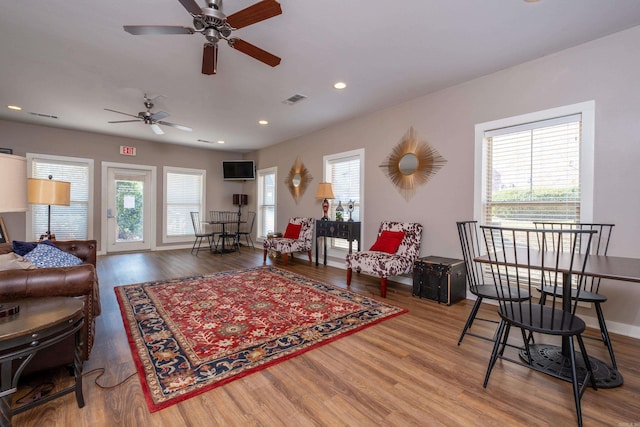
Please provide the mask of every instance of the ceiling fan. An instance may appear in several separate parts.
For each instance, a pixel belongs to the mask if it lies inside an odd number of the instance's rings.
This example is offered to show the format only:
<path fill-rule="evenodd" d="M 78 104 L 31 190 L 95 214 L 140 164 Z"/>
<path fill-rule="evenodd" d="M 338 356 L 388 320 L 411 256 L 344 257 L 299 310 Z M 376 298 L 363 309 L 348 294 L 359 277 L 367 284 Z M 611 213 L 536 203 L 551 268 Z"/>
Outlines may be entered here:
<path fill-rule="evenodd" d="M 168 126 L 176 128 L 185 131 L 192 131 L 192 128 L 177 124 L 167 122 L 162 120 L 170 115 L 166 112 L 160 111 L 153 113 L 149 110 L 153 108 L 155 100 L 161 97 L 161 95 L 153 98 L 148 98 L 146 94 L 144 96 L 144 106 L 146 107 L 146 111 L 139 112 L 137 115 L 126 113 L 115 110 L 105 108 L 106 111 L 113 112 L 136 118 L 132 120 L 109 121 L 108 123 L 118 123 L 137 122 L 141 121 L 151 126 L 151 128 L 155 134 L 160 135 L 164 134 L 164 132 L 159 125 Z"/>
<path fill-rule="evenodd" d="M 258 60 L 273 67 L 277 66 L 281 62 L 280 58 L 262 49 L 236 37 L 231 37 L 231 33 L 236 30 L 281 14 L 282 12 L 280 4 L 275 0 L 263 0 L 228 16 L 222 13 L 222 0 L 207 0 L 207 7 L 199 7 L 194 0 L 178 0 L 193 18 L 193 28 L 180 26 L 137 25 L 124 25 L 124 30 L 133 35 L 176 34 L 193 34 L 197 32 L 204 34 L 206 41 L 204 45 L 202 68 L 202 73 L 207 75 L 216 74 L 217 66 L 218 40 L 226 40 L 229 46 Z"/>

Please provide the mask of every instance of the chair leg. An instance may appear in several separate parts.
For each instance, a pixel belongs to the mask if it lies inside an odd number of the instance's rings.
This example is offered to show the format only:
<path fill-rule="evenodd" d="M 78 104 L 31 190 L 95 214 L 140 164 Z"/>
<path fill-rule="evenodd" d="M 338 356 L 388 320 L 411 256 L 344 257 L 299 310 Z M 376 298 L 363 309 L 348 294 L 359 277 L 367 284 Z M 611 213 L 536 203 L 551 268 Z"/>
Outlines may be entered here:
<path fill-rule="evenodd" d="M 284 266 L 287 266 L 288 264 L 288 259 L 290 254 L 288 253 L 282 253 L 283 263 Z"/>
<path fill-rule="evenodd" d="M 347 274 L 346 283 L 347 287 L 350 287 L 352 276 L 352 269 L 350 268 L 347 269 Z"/>
<path fill-rule="evenodd" d="M 595 307 L 600 328 L 601 334 L 603 341 L 609 352 L 611 361 L 612 363 L 612 367 L 617 370 L 617 366 L 611 342 L 606 325 L 602 309 L 600 303 L 596 302 Z"/>
<path fill-rule="evenodd" d="M 597 390 L 597 387 L 593 372 L 592 371 L 592 367 L 585 348 L 583 339 L 581 335 L 577 335 L 577 338 L 579 345 L 583 358 L 584 363 L 588 373 L 591 385 L 594 390 Z"/>
<path fill-rule="evenodd" d="M 387 279 L 386 277 L 382 277 L 380 283 L 380 290 L 381 296 L 382 298 L 386 298 L 387 284 Z"/>
<path fill-rule="evenodd" d="M 574 397 L 576 408 L 576 412 L 578 420 L 578 426 L 583 426 L 582 420 L 580 398 L 580 390 L 577 377 L 576 361 L 575 356 L 575 345 L 574 347 L 573 337 L 570 337 L 569 341 L 568 339 L 570 354 L 570 365 L 572 376 L 572 385 Z M 584 354 L 585 359 L 588 357 Z"/>
<path fill-rule="evenodd" d="M 482 297 L 477 297 L 477 298 L 468 317 L 460 337 L 458 343 L 458 345 L 460 345 L 467 331 L 472 325 L 475 318 L 479 309 L 480 305 L 482 301 Z"/>
<path fill-rule="evenodd" d="M 308 252 L 308 258 L 310 263 L 312 263 L 312 253 L 310 249 Z"/>
<path fill-rule="evenodd" d="M 263 264 L 267 262 L 266 261 L 268 250 L 266 249 L 264 249 L 263 254 Z"/>
<path fill-rule="evenodd" d="M 497 333 L 490 359 L 485 377 L 484 383 L 483 384 L 483 388 L 486 388 L 488 384 L 489 378 L 498 356 L 498 349 L 504 330 L 506 322 L 503 319 L 498 326 Z"/>

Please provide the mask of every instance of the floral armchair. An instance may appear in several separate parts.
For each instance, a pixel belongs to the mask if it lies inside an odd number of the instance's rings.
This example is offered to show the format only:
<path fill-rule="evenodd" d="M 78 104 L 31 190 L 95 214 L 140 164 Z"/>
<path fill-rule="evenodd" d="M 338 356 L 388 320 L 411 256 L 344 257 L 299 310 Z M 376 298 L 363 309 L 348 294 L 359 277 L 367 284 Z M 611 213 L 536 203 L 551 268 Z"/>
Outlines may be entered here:
<path fill-rule="evenodd" d="M 284 265 L 288 265 L 288 258 L 290 253 L 292 258 L 294 252 L 307 252 L 309 260 L 312 263 L 312 249 L 314 233 L 313 234 L 314 218 L 295 217 L 290 219 L 288 229 L 285 233 L 284 237 L 272 238 L 264 240 L 263 244 L 264 250 L 263 263 L 265 263 L 269 251 L 280 252 L 283 256 L 283 261 Z M 298 237 L 296 238 L 287 237 L 287 233 L 292 226 L 300 225 Z"/>
<path fill-rule="evenodd" d="M 350 286 L 353 270 L 380 277 L 380 292 L 382 297 L 386 297 L 387 277 L 400 275 L 412 272 L 414 263 L 420 254 L 420 250 L 423 227 L 420 223 L 408 223 L 385 221 L 380 224 L 377 241 L 370 250 L 357 252 L 348 254 L 346 258 L 347 276 L 347 286 Z M 381 238 L 388 234 L 399 234 L 396 232 L 404 232 L 399 243 L 391 247 L 384 245 L 380 246 Z M 393 253 L 387 253 L 393 249 Z M 374 250 L 378 248 L 382 250 Z"/>

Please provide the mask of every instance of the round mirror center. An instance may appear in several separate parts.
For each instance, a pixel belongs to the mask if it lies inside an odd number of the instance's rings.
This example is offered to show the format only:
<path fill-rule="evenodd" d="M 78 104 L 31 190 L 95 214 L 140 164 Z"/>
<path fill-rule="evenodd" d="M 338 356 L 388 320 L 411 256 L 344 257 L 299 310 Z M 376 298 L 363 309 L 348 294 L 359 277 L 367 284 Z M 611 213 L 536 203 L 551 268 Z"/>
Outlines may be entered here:
<path fill-rule="evenodd" d="M 398 167 L 400 171 L 403 175 L 411 175 L 417 170 L 418 166 L 418 159 L 416 155 L 412 153 L 406 153 L 400 158 Z"/>
<path fill-rule="evenodd" d="M 294 174 L 292 179 L 292 183 L 294 187 L 299 187 L 301 183 L 301 174 L 299 173 L 295 173 L 297 174 Z"/>

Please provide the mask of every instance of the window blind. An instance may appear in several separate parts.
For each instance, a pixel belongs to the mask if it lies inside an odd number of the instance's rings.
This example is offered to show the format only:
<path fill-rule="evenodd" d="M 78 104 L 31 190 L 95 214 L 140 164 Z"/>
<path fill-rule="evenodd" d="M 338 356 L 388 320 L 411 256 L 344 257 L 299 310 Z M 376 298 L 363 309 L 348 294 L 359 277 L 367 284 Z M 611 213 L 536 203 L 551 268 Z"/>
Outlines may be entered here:
<path fill-rule="evenodd" d="M 343 209 L 343 217 L 345 221 L 349 219 L 347 208 L 349 200 L 355 201 L 352 216 L 357 219 L 360 218 L 360 189 L 361 159 L 359 155 L 339 157 L 327 161 L 326 169 L 329 183 L 331 182 L 335 199 L 330 202 L 330 218 L 336 218 L 336 209 L 341 202 Z M 348 240 L 331 238 L 330 248 L 348 249 Z"/>
<path fill-rule="evenodd" d="M 485 192 L 484 196 L 483 213 L 486 223 L 494 225 L 528 227 L 533 226 L 533 221 L 556 221 L 571 222 L 580 220 L 580 163 L 581 115 L 577 114 L 514 126 L 485 132 L 486 154 Z"/>
<path fill-rule="evenodd" d="M 272 170 L 264 172 L 259 171 L 258 176 L 258 230 L 258 237 L 265 238 L 268 233 L 275 231 L 275 227 L 276 179 L 276 172 Z"/>
<path fill-rule="evenodd" d="M 199 212 L 201 220 L 205 218 L 203 198 L 204 191 L 203 187 L 204 183 L 203 172 L 199 171 L 192 172 L 167 172 L 165 177 L 166 181 L 166 193 L 165 197 L 166 211 L 166 234 L 173 237 L 180 236 L 191 236 L 194 232 L 193 226 L 189 212 Z"/>
<path fill-rule="evenodd" d="M 31 162 L 31 177 L 35 178 L 46 179 L 51 175 L 53 180 L 70 182 L 70 206 L 51 206 L 51 230 L 56 236 L 56 240 L 86 240 L 88 235 L 88 216 L 90 192 L 89 182 L 90 166 L 88 162 L 32 157 Z M 30 205 L 31 236 L 27 236 L 32 240 L 36 240 L 47 231 L 48 211 L 48 205 Z"/>

